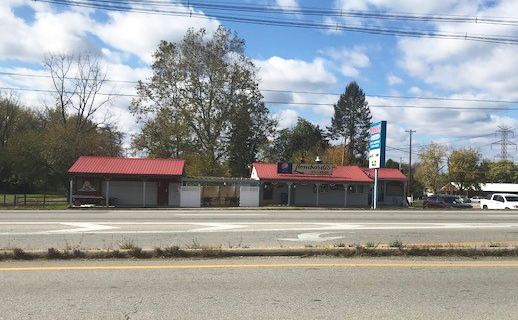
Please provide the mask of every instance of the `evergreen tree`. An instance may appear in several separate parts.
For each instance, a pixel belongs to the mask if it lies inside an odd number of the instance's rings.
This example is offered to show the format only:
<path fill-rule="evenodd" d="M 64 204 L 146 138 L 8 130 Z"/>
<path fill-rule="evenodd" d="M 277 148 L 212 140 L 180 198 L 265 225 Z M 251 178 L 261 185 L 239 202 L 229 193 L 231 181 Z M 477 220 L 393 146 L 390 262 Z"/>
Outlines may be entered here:
<path fill-rule="evenodd" d="M 367 164 L 367 160 L 369 131 L 372 117 L 363 90 L 358 86 L 356 82 L 352 82 L 345 88 L 345 93 L 341 95 L 338 101 L 334 106 L 334 115 L 332 119 L 332 125 L 328 129 L 332 138 L 341 139 L 346 147 L 342 157 L 342 164 L 355 165 L 359 165 L 363 166 Z"/>

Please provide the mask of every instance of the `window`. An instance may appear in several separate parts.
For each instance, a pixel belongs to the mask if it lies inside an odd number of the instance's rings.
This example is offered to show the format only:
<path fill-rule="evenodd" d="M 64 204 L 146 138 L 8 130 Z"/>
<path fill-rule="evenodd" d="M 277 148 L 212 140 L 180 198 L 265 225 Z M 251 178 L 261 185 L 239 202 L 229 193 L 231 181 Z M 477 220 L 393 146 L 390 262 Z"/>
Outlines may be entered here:
<path fill-rule="evenodd" d="M 403 192 L 404 186 L 403 188 L 403 183 L 398 181 L 388 181 L 386 184 L 386 195 L 389 196 L 403 196 Z"/>
<path fill-rule="evenodd" d="M 363 192 L 363 185 L 350 185 L 348 188 L 348 194 L 362 194 Z"/>
<path fill-rule="evenodd" d="M 263 200 L 272 200 L 273 198 L 273 190 L 274 188 L 272 184 L 273 183 L 267 182 L 263 184 Z"/>
<path fill-rule="evenodd" d="M 518 196 L 506 196 L 506 200 L 509 202 L 518 202 Z"/>
<path fill-rule="evenodd" d="M 328 193 L 329 191 L 329 187 L 331 187 L 327 184 L 321 184 L 320 187 L 320 191 L 318 192 L 323 193 Z M 316 185 L 314 185 L 313 190 L 314 193 L 316 193 Z"/>
<path fill-rule="evenodd" d="M 496 195 L 494 198 L 495 201 L 504 202 L 504 200 L 502 196 Z"/>

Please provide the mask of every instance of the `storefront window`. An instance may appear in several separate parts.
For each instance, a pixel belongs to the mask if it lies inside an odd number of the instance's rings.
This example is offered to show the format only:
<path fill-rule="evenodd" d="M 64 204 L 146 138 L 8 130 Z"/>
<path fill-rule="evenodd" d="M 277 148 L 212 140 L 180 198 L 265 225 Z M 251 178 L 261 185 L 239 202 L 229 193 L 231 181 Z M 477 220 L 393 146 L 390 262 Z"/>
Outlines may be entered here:
<path fill-rule="evenodd" d="M 363 185 L 350 185 L 348 188 L 348 194 L 362 194 L 364 192 L 363 189 Z"/>
<path fill-rule="evenodd" d="M 263 200 L 272 200 L 273 198 L 273 185 L 269 182 L 265 182 L 263 185 Z"/>
<path fill-rule="evenodd" d="M 397 181 L 388 181 L 386 184 L 386 195 L 389 196 L 403 196 L 403 191 L 404 187 L 403 186 L 403 182 Z"/>

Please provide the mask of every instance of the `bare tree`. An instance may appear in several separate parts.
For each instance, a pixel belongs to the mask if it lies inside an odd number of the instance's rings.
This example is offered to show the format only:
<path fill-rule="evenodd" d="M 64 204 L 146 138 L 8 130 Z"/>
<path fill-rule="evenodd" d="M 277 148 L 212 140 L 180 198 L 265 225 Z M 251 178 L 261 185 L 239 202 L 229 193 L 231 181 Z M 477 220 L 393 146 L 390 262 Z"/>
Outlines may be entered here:
<path fill-rule="evenodd" d="M 103 67 L 98 56 L 90 53 L 65 54 L 61 53 L 46 55 L 43 61 L 44 66 L 49 72 L 52 79 L 53 89 L 52 94 L 55 100 L 55 106 L 60 112 L 62 121 L 66 126 L 68 119 L 74 119 L 76 128 L 81 131 L 89 126 L 85 125 L 94 119 L 91 118 L 104 106 L 110 104 L 117 96 L 113 88 L 108 92 L 101 92 L 107 81 L 107 72 Z"/>

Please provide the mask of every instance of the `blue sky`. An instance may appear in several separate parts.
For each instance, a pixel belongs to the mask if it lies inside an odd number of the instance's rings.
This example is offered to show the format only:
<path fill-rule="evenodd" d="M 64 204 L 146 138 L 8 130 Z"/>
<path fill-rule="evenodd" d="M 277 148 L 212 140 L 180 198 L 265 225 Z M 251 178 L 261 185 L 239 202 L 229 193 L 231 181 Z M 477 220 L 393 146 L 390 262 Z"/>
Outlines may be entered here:
<path fill-rule="evenodd" d="M 109 73 L 109 79 L 137 81 L 149 77 L 152 55 L 160 40 L 179 41 L 188 27 L 205 28 L 211 33 L 220 23 L 237 32 L 246 42 L 248 55 L 258 67 L 265 101 L 287 102 L 283 104 L 268 104 L 271 112 L 279 118 L 281 128 L 292 126 L 299 115 L 321 126 L 329 125 L 332 114 L 332 105 L 338 97 L 327 93 L 342 93 L 349 82 L 356 81 L 367 94 L 374 120 L 388 120 L 388 146 L 399 149 L 408 148 L 408 128 L 417 130 L 413 141 L 416 149 L 430 141 L 437 141 L 453 148 L 480 147 L 485 157 L 493 159 L 499 148 L 490 149 L 490 144 L 498 139 L 490 135 L 503 125 L 518 129 L 518 113 L 514 111 L 491 110 L 495 107 L 517 107 L 513 103 L 480 102 L 453 100 L 399 99 L 394 97 L 441 97 L 459 99 L 518 101 L 518 45 L 469 41 L 456 39 L 418 38 L 307 28 L 292 28 L 228 22 L 211 19 L 97 10 L 25 0 L 2 0 L 0 6 L 0 88 L 30 89 L 26 91 L 13 90 L 28 107 L 41 108 L 52 100 L 48 94 L 29 90 L 50 88 L 49 78 L 23 77 L 18 74 L 45 75 L 41 62 L 45 54 L 89 51 L 100 55 Z M 404 0 L 338 0 L 306 1 L 288 0 L 234 1 L 226 0 L 223 4 L 258 5 L 267 8 L 292 9 L 316 8 L 389 14 L 397 13 L 429 16 L 492 17 L 516 19 L 512 14 L 518 12 L 518 2 L 514 0 L 489 1 L 483 0 L 446 0 L 426 1 Z M 518 26 L 513 25 L 425 21 L 413 22 L 345 17 L 313 16 L 285 13 L 260 16 L 267 19 L 286 20 L 375 28 L 392 28 L 478 35 L 518 37 Z M 130 97 L 121 97 L 108 110 L 128 137 L 140 128 L 128 110 Z M 210 17 L 215 12 L 195 7 L 186 9 L 186 1 L 179 1 L 179 10 L 189 10 Z M 125 94 L 135 94 L 134 85 L 127 83 L 115 83 L 118 91 Z M 387 157 L 396 159 L 409 157 L 407 152 L 389 149 Z M 249 15 L 257 17 L 258 13 L 224 12 L 218 13 L 238 17 Z M 489 110 L 456 110 L 443 107 L 483 107 Z M 321 94 L 292 93 L 293 91 L 307 91 Z M 289 91 L 285 93 L 266 91 L 270 89 Z M 303 103 L 319 103 L 324 105 L 309 105 Z M 426 109 L 407 106 L 434 107 Z"/>

